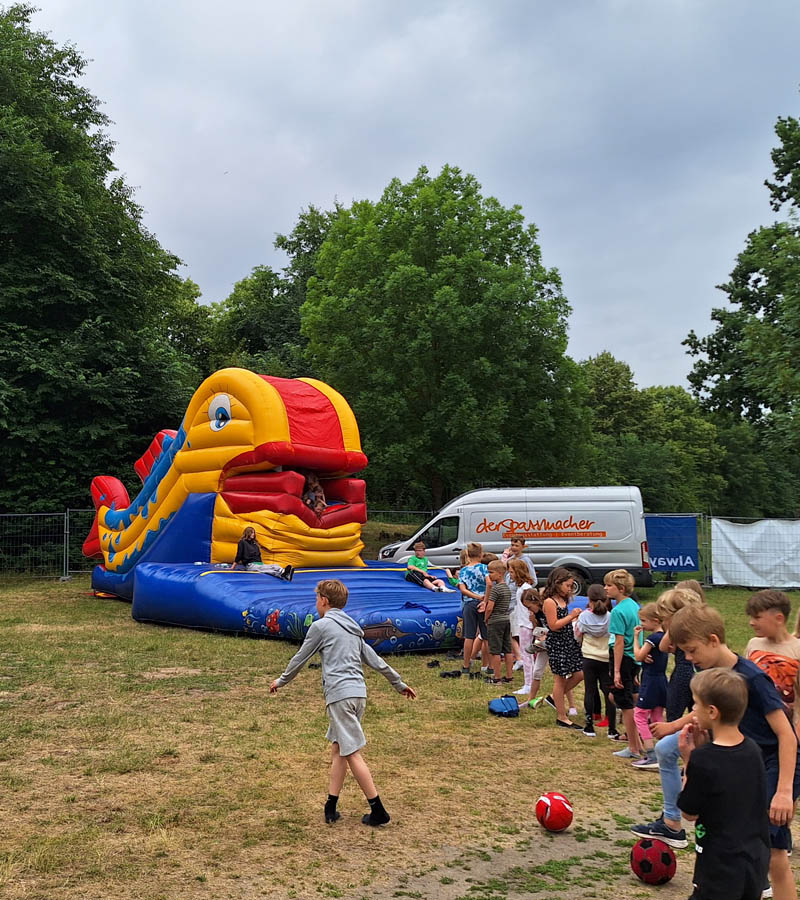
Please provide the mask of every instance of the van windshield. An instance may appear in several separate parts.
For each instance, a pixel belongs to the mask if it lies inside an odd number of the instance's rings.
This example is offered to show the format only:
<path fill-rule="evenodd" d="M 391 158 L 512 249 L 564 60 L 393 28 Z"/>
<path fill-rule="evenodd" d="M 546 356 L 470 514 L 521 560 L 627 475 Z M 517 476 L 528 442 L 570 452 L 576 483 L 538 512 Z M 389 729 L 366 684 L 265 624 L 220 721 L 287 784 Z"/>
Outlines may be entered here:
<path fill-rule="evenodd" d="M 437 548 L 449 545 L 454 543 L 458 540 L 459 526 L 459 516 L 450 516 L 437 520 L 433 523 L 421 534 L 416 539 L 424 542 L 427 549 Z"/>

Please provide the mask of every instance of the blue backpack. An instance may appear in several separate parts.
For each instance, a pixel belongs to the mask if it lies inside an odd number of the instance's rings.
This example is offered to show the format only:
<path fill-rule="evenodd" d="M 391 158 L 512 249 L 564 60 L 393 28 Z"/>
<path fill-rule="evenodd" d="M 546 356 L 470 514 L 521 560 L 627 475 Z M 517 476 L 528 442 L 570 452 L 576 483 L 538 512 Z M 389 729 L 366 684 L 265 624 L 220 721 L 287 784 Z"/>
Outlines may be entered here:
<path fill-rule="evenodd" d="M 519 717 L 519 705 L 517 699 L 512 695 L 504 695 L 500 697 L 493 699 L 488 702 L 488 709 L 491 714 L 502 717 Z"/>

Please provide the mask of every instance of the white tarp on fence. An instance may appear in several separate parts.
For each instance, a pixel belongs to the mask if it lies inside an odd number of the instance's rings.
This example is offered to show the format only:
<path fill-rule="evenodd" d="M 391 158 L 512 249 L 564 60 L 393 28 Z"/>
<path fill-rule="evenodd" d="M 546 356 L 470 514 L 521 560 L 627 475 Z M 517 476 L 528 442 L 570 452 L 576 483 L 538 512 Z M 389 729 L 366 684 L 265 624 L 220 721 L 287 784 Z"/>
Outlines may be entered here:
<path fill-rule="evenodd" d="M 713 584 L 718 585 L 735 585 L 753 587 L 795 588 L 800 586 L 800 520 L 766 519 L 744 524 L 712 517 L 711 539 Z"/>

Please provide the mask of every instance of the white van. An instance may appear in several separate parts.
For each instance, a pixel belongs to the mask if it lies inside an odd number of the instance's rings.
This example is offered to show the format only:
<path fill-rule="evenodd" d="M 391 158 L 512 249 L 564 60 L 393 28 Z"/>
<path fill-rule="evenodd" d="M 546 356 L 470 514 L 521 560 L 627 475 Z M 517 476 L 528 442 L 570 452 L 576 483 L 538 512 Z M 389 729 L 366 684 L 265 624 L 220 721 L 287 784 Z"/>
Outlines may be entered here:
<path fill-rule="evenodd" d="M 532 556 L 541 583 L 551 569 L 562 565 L 573 572 L 583 594 L 588 583 L 601 582 L 605 573 L 618 568 L 628 569 L 639 586 L 652 586 L 642 499 L 638 487 L 616 487 L 522 488 L 480 489 L 463 494 L 443 507 L 435 517 L 408 540 L 387 545 L 380 550 L 379 560 L 404 562 L 413 555 L 413 543 L 419 539 L 425 542 L 428 556 L 433 566 L 458 566 L 460 551 L 471 541 L 481 543 L 485 551 L 500 554 L 514 537 L 526 539 L 526 555 Z"/>

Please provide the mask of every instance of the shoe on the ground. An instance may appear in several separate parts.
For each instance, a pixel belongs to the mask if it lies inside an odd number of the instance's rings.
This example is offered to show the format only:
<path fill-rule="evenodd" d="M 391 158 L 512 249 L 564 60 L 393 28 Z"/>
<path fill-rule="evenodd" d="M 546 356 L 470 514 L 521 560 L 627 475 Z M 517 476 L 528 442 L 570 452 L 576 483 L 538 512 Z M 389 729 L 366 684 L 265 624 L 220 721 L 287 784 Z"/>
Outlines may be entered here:
<path fill-rule="evenodd" d="M 552 696 L 548 694 L 544 697 L 543 702 L 550 706 L 551 708 L 556 709 L 556 705 Z"/>
<path fill-rule="evenodd" d="M 433 659 L 426 664 L 427 668 L 436 668 L 440 667 L 440 661 L 437 659 Z"/>
<path fill-rule="evenodd" d="M 609 732 L 608 737 L 612 740 L 618 742 L 623 742 L 627 743 L 628 738 L 626 734 L 618 732 Z"/>
<path fill-rule="evenodd" d="M 578 724 L 571 722 L 565 722 L 556 718 L 555 722 L 556 726 L 569 729 L 573 729 L 582 730 L 582 726 Z"/>
<path fill-rule="evenodd" d="M 513 692 L 515 694 L 522 695 L 529 694 L 531 689 L 531 685 L 523 685 L 521 688 Z"/>
<path fill-rule="evenodd" d="M 521 660 L 518 660 L 514 663 L 512 671 L 518 671 L 522 669 L 523 668 L 523 664 Z"/>
<path fill-rule="evenodd" d="M 587 737 L 592 738 L 596 738 L 596 734 L 593 728 L 587 727 L 582 728 L 582 734 Z"/>
<path fill-rule="evenodd" d="M 773 890 L 772 885 L 768 883 L 762 891 L 762 900 L 770 900 L 773 896 Z"/>
<path fill-rule="evenodd" d="M 502 683 L 507 684 L 513 683 L 515 678 L 511 677 L 505 677 L 505 676 L 501 678 L 502 682 Z"/>
<path fill-rule="evenodd" d="M 331 813 L 325 811 L 325 824 L 333 824 L 341 818 L 341 813 L 335 810 Z"/>
<path fill-rule="evenodd" d="M 390 820 L 390 816 L 384 812 L 383 816 L 376 816 L 373 812 L 363 815 L 361 822 L 365 825 L 375 827 L 379 827 L 387 824 Z"/>
<path fill-rule="evenodd" d="M 576 708 L 574 707 L 570 707 L 568 711 L 568 715 L 571 716 L 577 716 L 578 712 Z"/>
<path fill-rule="evenodd" d="M 533 709 L 537 709 L 541 705 L 542 705 L 544 701 L 544 697 L 538 696 L 529 701 L 529 706 Z"/>
<path fill-rule="evenodd" d="M 647 838 L 660 840 L 672 847 L 676 849 L 683 849 L 688 846 L 688 842 L 686 838 L 686 833 L 684 829 L 674 830 L 665 824 L 662 817 L 652 823 L 632 826 L 630 830 L 634 835 L 640 838 Z"/>
<path fill-rule="evenodd" d="M 632 767 L 645 770 L 658 770 L 659 766 L 657 759 L 654 755 L 650 755 L 648 754 L 639 759 L 632 762 Z"/>
<path fill-rule="evenodd" d="M 478 671 L 476 672 L 470 671 L 468 676 L 470 680 L 478 680 L 483 678 L 483 677 L 482 673 Z"/>
<path fill-rule="evenodd" d="M 503 683 L 502 679 L 498 679 L 491 676 L 486 676 L 484 679 L 484 683 L 495 685 L 498 685 Z"/>
<path fill-rule="evenodd" d="M 641 759 L 640 755 L 632 751 L 631 751 L 629 747 L 626 747 L 621 750 L 617 751 L 616 750 L 613 754 L 615 757 L 623 759 L 630 759 L 637 760 Z"/>
<path fill-rule="evenodd" d="M 592 718 L 594 718 L 594 723 L 595 727 L 608 728 L 609 724 L 607 718 L 600 718 L 596 715 Z"/>

